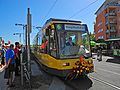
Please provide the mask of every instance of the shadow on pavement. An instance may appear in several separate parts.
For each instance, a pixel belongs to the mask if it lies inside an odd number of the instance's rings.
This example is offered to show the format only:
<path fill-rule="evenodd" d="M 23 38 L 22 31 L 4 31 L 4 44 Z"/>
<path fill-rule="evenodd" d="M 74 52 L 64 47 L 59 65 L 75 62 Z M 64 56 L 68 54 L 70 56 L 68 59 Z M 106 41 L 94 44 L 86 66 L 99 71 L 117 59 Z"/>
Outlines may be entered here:
<path fill-rule="evenodd" d="M 67 84 L 76 90 L 88 90 L 91 86 L 92 88 L 93 81 L 92 83 L 91 79 L 86 76 L 84 77 L 80 77 L 74 80 L 68 81 L 66 81 Z"/>
<path fill-rule="evenodd" d="M 107 62 L 113 63 L 120 64 L 120 57 L 115 57 L 112 59 L 107 59 L 106 63 Z"/>

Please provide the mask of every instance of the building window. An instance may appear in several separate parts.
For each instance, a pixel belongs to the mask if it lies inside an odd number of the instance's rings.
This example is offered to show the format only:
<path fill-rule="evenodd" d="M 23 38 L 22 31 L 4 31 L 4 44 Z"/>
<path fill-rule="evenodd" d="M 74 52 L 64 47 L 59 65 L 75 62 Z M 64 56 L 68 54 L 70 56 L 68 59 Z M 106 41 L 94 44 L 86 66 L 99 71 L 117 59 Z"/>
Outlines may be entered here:
<path fill-rule="evenodd" d="M 99 27 L 102 23 L 101 20 L 98 24 Z"/>
<path fill-rule="evenodd" d="M 103 29 L 99 29 L 98 32 L 99 33 L 103 31 Z"/>
<path fill-rule="evenodd" d="M 112 30 L 115 30 L 115 27 L 114 26 L 110 26 L 111 31 Z"/>

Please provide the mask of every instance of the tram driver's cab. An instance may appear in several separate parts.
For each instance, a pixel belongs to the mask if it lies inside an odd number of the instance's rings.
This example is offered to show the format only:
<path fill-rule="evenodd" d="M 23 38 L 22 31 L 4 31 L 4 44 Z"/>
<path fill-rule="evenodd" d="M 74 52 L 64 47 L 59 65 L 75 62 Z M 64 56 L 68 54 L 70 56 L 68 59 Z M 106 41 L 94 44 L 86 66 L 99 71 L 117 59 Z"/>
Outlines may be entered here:
<path fill-rule="evenodd" d="M 84 55 L 86 57 L 90 57 L 90 51 L 89 40 L 89 36 L 87 30 L 82 31 L 70 30 L 63 30 L 65 31 L 58 32 L 59 40 L 60 44 L 59 42 L 59 48 L 60 58 L 76 58 L 80 56 L 80 55 Z M 84 29 L 86 28 L 84 25 Z"/>
<path fill-rule="evenodd" d="M 89 38 L 88 29 L 86 24 L 68 24 L 62 23 L 58 24 L 56 23 L 52 25 L 55 27 L 53 28 L 51 28 L 52 26 L 46 29 L 45 28 L 45 32 L 43 29 L 43 36 L 47 39 L 48 43 L 46 47 L 47 48 L 46 51 L 47 49 L 47 54 L 49 54 L 54 57 L 57 58 L 65 59 L 66 58 L 78 58 L 81 56 L 79 55 L 84 55 L 86 57 L 90 57 L 91 53 L 90 55 L 90 45 Z"/>

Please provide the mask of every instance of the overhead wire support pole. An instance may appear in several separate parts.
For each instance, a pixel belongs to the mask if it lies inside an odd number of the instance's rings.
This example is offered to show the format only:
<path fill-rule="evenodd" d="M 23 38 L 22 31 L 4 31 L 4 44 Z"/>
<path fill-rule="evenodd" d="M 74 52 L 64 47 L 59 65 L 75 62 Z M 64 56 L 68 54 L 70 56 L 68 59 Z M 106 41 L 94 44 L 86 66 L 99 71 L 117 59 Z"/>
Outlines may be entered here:
<path fill-rule="evenodd" d="M 27 53 L 28 65 L 28 71 L 31 75 L 31 65 L 30 62 L 31 64 L 30 55 L 30 39 L 31 27 L 31 19 L 30 8 L 28 8 L 27 21 Z"/>

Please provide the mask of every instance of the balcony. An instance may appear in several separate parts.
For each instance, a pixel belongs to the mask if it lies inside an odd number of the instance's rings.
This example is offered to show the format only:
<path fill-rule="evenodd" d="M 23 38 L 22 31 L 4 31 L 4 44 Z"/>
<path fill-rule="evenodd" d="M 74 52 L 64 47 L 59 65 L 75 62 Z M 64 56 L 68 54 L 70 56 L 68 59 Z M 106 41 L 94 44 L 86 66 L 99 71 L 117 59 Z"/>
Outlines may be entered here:
<path fill-rule="evenodd" d="M 114 13 L 107 13 L 103 16 L 107 17 L 110 16 L 116 16 L 118 14 Z"/>
<path fill-rule="evenodd" d="M 111 6 L 120 6 L 120 4 L 118 3 L 111 3 L 111 2 L 106 5 Z"/>
<path fill-rule="evenodd" d="M 110 11 L 109 16 L 116 16 L 118 14 L 111 12 Z"/>
<path fill-rule="evenodd" d="M 115 20 L 110 20 L 110 24 L 117 24 L 117 21 Z"/>
<path fill-rule="evenodd" d="M 110 29 L 110 33 L 115 33 L 118 32 L 114 29 Z"/>

